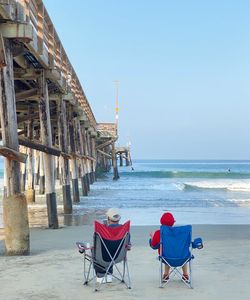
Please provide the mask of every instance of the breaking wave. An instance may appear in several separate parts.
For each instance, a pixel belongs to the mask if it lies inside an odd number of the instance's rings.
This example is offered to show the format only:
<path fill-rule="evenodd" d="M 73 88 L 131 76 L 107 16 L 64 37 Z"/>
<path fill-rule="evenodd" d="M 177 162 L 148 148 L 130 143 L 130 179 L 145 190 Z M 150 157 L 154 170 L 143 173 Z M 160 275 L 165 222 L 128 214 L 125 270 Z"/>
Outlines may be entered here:
<path fill-rule="evenodd" d="M 193 171 L 140 171 L 136 172 L 130 171 L 132 172 L 124 172 L 121 174 L 131 177 L 152 178 L 193 178 L 222 179 L 250 179 L 250 173 L 230 172 L 219 172 Z"/>
<path fill-rule="evenodd" d="M 201 182 L 197 182 L 183 183 L 182 188 L 183 186 L 183 190 L 187 190 L 206 189 L 213 189 L 229 191 L 236 192 L 250 192 L 250 180 L 249 182 L 239 181 L 235 182 L 219 181 L 218 182 L 212 181 L 211 182 L 207 181 L 199 181 Z"/>

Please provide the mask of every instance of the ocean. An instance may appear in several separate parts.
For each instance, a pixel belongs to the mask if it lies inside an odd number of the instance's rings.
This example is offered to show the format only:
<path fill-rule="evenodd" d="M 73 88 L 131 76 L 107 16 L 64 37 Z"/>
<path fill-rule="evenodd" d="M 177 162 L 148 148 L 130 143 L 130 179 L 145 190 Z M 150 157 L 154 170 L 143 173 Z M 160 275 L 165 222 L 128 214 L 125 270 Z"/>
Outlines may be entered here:
<path fill-rule="evenodd" d="M 160 217 L 165 211 L 169 211 L 173 213 L 178 224 L 250 224 L 250 161 L 221 161 L 202 160 L 198 161 L 184 160 L 135 160 L 133 163 L 133 169 L 130 167 L 119 167 L 120 178 L 117 182 L 112 180 L 112 172 L 104 175 L 96 182 L 91 186 L 91 190 L 88 197 L 82 197 L 80 204 L 74 205 L 74 212 L 72 217 L 67 216 L 65 224 L 81 225 L 86 222 L 86 216 L 96 214 L 100 219 L 104 218 L 104 214 L 105 210 L 111 207 L 116 207 L 120 210 L 123 221 L 130 219 L 133 225 L 158 225 Z M 3 173 L 0 169 L 0 177 Z M 72 222 L 68 222 L 69 218 Z"/>
<path fill-rule="evenodd" d="M 250 224 L 250 161 L 221 161 L 202 160 L 198 161 L 184 160 L 137 160 L 133 162 L 133 170 L 129 167 L 122 167 L 119 169 L 120 175 L 120 180 L 116 181 L 112 181 L 112 174 L 109 174 L 97 182 L 93 185 L 89 197 L 83 199 L 81 205 L 81 209 L 105 209 L 109 207 L 119 207 L 124 220 L 130 218 L 133 224 L 138 225 L 154 225 L 159 224 L 159 219 L 162 213 L 166 211 L 172 212 L 178 224 Z"/>

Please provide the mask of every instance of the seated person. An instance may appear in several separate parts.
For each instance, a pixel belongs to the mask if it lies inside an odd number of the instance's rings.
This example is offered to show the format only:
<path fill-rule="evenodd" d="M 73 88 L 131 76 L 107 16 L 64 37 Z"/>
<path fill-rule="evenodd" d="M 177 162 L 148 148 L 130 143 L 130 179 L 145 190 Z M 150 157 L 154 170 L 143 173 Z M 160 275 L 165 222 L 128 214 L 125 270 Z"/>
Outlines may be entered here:
<path fill-rule="evenodd" d="M 150 233 L 150 237 L 151 237 L 149 241 L 150 245 L 153 249 L 158 249 L 158 253 L 160 253 L 160 230 L 156 230 L 158 231 L 152 232 Z M 173 215 L 169 212 L 163 214 L 160 220 L 161 225 L 170 226 L 172 227 L 174 225 L 175 221 Z M 182 279 L 187 281 L 189 280 L 188 271 L 188 265 L 186 264 L 182 267 L 183 275 Z M 164 268 L 163 280 L 167 281 L 169 278 L 169 273 L 170 267 L 166 264 L 165 263 Z"/>
<path fill-rule="evenodd" d="M 117 227 L 122 225 L 120 224 L 119 223 L 121 217 L 117 209 L 113 208 L 111 208 L 106 212 L 107 220 L 107 224 L 105 225 L 112 227 Z M 102 282 L 104 276 L 107 270 L 95 264 L 94 263 L 94 267 L 96 274 L 97 278 L 97 282 Z M 111 283 L 112 282 L 112 278 L 113 268 L 111 265 L 108 272 L 111 273 L 107 275 L 106 281 L 107 283 Z"/>

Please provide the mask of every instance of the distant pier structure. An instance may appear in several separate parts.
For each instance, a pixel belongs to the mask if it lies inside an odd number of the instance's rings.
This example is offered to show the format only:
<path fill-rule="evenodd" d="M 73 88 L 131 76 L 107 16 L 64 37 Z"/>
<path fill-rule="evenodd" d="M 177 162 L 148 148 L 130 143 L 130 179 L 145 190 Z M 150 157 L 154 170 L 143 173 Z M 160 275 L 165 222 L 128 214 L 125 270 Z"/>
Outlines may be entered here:
<path fill-rule="evenodd" d="M 117 123 L 99 123 L 97 126 L 97 144 L 96 148 L 99 155 L 98 154 L 97 166 L 100 170 L 109 171 L 112 165 L 113 167 L 113 179 L 115 180 L 119 179 L 119 175 L 117 163 L 118 158 L 120 161 L 120 166 L 123 166 L 123 160 L 125 160 L 125 166 L 131 166 L 132 164 L 131 156 L 129 147 L 116 147 L 115 144 L 118 138 Z"/>
<path fill-rule="evenodd" d="M 118 138 L 116 124 L 108 123 L 98 124 L 75 71 L 69 60 L 45 7 L 42 0 L 0 0 L 0 110 L 1 132 L 0 155 L 4 156 L 4 186 L 3 209 L 6 255 L 27 255 L 30 251 L 30 240 L 27 203 L 34 203 L 36 199 L 36 193 L 44 194 L 46 199 L 49 228 L 58 229 L 57 203 L 55 186 L 56 180 L 60 180 L 63 196 L 63 206 L 65 214 L 72 214 L 72 204 L 80 202 L 80 196 L 87 196 L 91 185 L 96 179 L 96 168 L 102 166 L 104 171 L 109 171 L 112 162 L 114 173 L 114 179 L 118 179 L 117 157 L 118 153 L 126 156 L 126 152 L 116 152 L 115 143 Z"/>
<path fill-rule="evenodd" d="M 116 155 L 119 157 L 120 165 L 121 166 L 125 165 L 124 164 L 123 163 L 125 160 L 125 164 L 127 166 L 132 166 L 132 161 L 130 151 L 130 147 L 116 147 Z"/>

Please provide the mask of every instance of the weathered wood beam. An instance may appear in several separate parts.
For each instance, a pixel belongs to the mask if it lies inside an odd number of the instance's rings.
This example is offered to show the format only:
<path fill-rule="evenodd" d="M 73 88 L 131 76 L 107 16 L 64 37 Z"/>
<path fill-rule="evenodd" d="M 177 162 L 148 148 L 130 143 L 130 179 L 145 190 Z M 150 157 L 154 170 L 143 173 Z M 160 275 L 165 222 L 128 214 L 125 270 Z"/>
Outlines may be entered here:
<path fill-rule="evenodd" d="M 98 152 L 103 155 L 110 159 L 112 159 L 112 156 L 109 154 L 99 149 L 97 149 L 97 153 Z"/>
<path fill-rule="evenodd" d="M 41 71 L 40 69 L 28 68 L 30 69 L 25 68 L 25 69 L 20 68 L 16 68 L 14 71 L 14 79 L 17 80 L 35 80 L 41 76 Z M 52 81 L 56 81 L 60 80 L 61 76 L 59 71 L 55 69 L 48 69 L 50 70 L 45 70 L 45 75 L 46 79 L 50 79 Z"/>
<path fill-rule="evenodd" d="M 81 175 L 82 195 L 85 196 L 89 195 L 88 194 L 88 185 L 86 175 L 86 167 L 85 160 L 83 157 L 80 159 Z M 83 156 L 84 154 L 84 142 L 81 127 L 80 121 L 77 118 L 76 123 L 79 140 L 79 150 L 81 155 Z"/>
<path fill-rule="evenodd" d="M 41 152 L 56 156 L 60 156 L 61 155 L 61 151 L 60 150 L 53 147 L 50 147 L 42 144 L 35 140 L 30 140 L 23 137 L 19 137 L 18 140 L 20 145 L 36 150 L 41 151 Z"/>
<path fill-rule="evenodd" d="M 45 186 L 47 207 L 49 228 L 58 229 L 58 223 L 57 208 L 55 188 L 54 168 L 54 164 L 53 157 L 49 154 L 43 153 L 44 166 L 45 176 Z M 42 75 L 39 79 L 40 92 L 41 98 L 39 103 L 40 123 L 40 131 L 42 143 L 46 148 L 52 148 L 52 136 L 50 116 L 49 98 L 48 91 L 48 85 L 47 81 L 45 77 L 45 73 L 46 72 L 42 71 Z"/>
<path fill-rule="evenodd" d="M 26 129 L 25 129 L 18 131 L 18 135 L 22 135 L 26 133 Z"/>
<path fill-rule="evenodd" d="M 27 155 L 4 146 L 0 146 L 0 154 L 5 157 L 9 159 L 9 160 L 13 160 L 17 161 L 21 163 L 26 163 Z"/>
<path fill-rule="evenodd" d="M 80 122 L 80 134 L 82 141 L 80 142 L 83 148 L 82 151 L 82 153 L 84 157 L 82 158 L 84 163 L 84 174 L 85 172 L 84 179 L 86 187 L 86 192 L 87 194 L 90 190 L 90 183 L 88 171 L 88 162 L 87 157 L 86 157 L 88 153 L 87 150 L 86 137 L 86 133 L 85 129 L 84 122 Z"/>
<path fill-rule="evenodd" d="M 7 63 L 6 60 L 6 56 L 4 42 L 2 35 L 1 33 L 0 35 L 0 68 L 1 68 L 5 67 Z"/>
<path fill-rule="evenodd" d="M 113 139 L 110 140 L 102 144 L 96 146 L 96 149 L 101 149 L 113 143 L 114 143 L 115 140 Z"/>
<path fill-rule="evenodd" d="M 29 147 L 27 150 L 28 158 L 27 163 L 28 161 L 27 173 L 28 171 L 27 181 L 27 185 L 26 198 L 28 203 L 32 203 L 35 202 L 35 198 L 34 179 L 34 151 L 33 149 Z M 34 120 L 32 119 L 27 122 L 27 138 L 30 140 L 32 140 L 34 135 Z M 31 109 L 29 109 L 29 113 L 32 113 Z"/>
<path fill-rule="evenodd" d="M 38 89 L 34 88 L 33 89 L 27 90 L 17 93 L 16 94 L 16 101 L 20 101 L 30 98 L 34 96 L 38 96 Z"/>
<path fill-rule="evenodd" d="M 18 135 L 22 135 L 26 133 L 26 129 L 22 129 L 24 130 L 18 131 Z M 0 129 L 0 139 L 2 139 L 2 135 L 1 130 L 3 129 Z"/>
<path fill-rule="evenodd" d="M 20 56 L 16 56 L 14 59 L 14 60 L 21 68 L 26 69 L 28 65 L 28 64 L 24 56 L 22 55 L 18 55 Z M 16 80 L 15 75 L 15 69 L 14 72 L 14 77 Z"/>
<path fill-rule="evenodd" d="M 91 132 L 89 127 L 87 131 L 86 129 L 86 139 L 88 151 L 88 155 L 91 157 L 93 157 L 92 149 L 91 145 L 91 141 L 90 134 Z M 87 161 L 89 165 L 89 171 L 90 183 L 93 184 L 94 182 L 94 178 L 93 171 L 94 173 L 94 168 L 93 166 L 94 162 L 93 160 L 89 160 Z"/>
<path fill-rule="evenodd" d="M 79 203 L 80 201 L 79 186 L 78 182 L 78 178 L 77 161 L 75 157 L 73 157 L 70 161 L 71 170 L 72 178 L 72 184 L 73 198 L 73 202 L 75 203 Z M 73 108 L 71 104 L 68 104 L 68 111 L 69 113 L 68 124 L 69 142 L 70 150 L 72 153 L 76 153 L 76 142 L 74 121 L 73 114 Z"/>
<path fill-rule="evenodd" d="M 20 117 L 17 117 L 17 120 L 18 124 L 32 119 L 35 120 L 33 119 L 38 119 L 39 117 L 39 113 L 37 112 L 33 113 Z"/>
<path fill-rule="evenodd" d="M 90 152 L 92 152 L 92 156 L 94 159 L 93 163 L 92 161 L 93 171 L 93 178 L 95 182 L 96 180 L 96 174 L 97 158 L 96 142 L 96 136 L 92 133 L 90 138 L 92 151 Z"/>
<path fill-rule="evenodd" d="M 117 159 L 115 147 L 115 143 L 113 143 L 112 146 L 112 157 L 113 173 L 114 173 L 113 180 L 118 180 L 119 178 L 119 176 L 117 164 Z"/>
<path fill-rule="evenodd" d="M 70 180 L 69 159 L 70 157 L 65 155 L 65 152 L 69 151 L 68 150 L 68 141 L 67 122 L 66 105 L 65 101 L 62 99 L 58 103 L 58 130 L 59 144 L 60 148 L 63 153 L 61 153 L 60 161 L 61 171 L 61 177 L 63 193 L 63 197 L 64 213 L 69 214 L 73 213 L 72 212 L 72 202 L 71 193 Z"/>
<path fill-rule="evenodd" d="M 45 180 L 44 165 L 44 161 L 43 154 L 44 153 L 40 152 L 40 169 L 39 184 L 39 193 L 41 194 L 45 194 Z"/>
<path fill-rule="evenodd" d="M 3 37 L 5 38 L 14 39 L 20 39 L 26 41 L 24 42 L 28 42 L 32 40 L 33 38 L 33 28 L 31 24 L 11 23 L 4 23 L 0 24 L 0 32 L 1 32 Z"/>
<path fill-rule="evenodd" d="M 41 70 L 37 69 L 28 69 L 16 68 L 14 71 L 14 79 L 17 80 L 36 80 L 40 75 L 41 77 Z"/>

